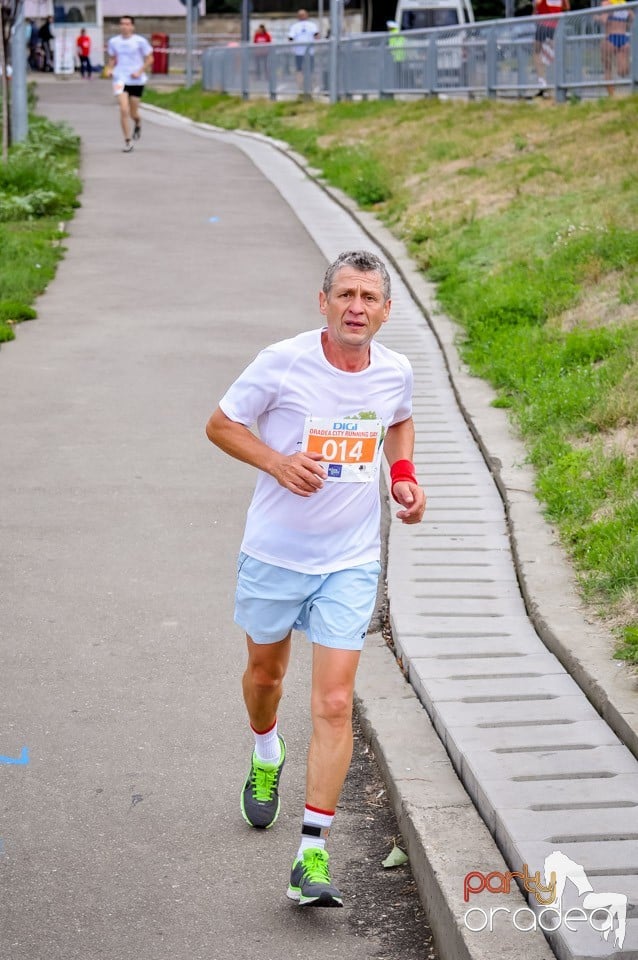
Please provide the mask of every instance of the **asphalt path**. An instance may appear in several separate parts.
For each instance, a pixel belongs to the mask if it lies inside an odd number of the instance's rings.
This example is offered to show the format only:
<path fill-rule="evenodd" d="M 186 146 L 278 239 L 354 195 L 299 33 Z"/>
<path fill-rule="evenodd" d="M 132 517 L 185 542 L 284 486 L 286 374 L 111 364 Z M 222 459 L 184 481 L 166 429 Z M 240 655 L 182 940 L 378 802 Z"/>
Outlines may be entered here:
<path fill-rule="evenodd" d="M 38 304 L 39 320 L 21 326 L 17 340 L 0 352 L 2 516 L 2 642 L 0 888 L 0 957 L 4 960 L 194 960 L 393 957 L 352 909 L 302 911 L 286 900 L 285 889 L 299 834 L 308 726 L 308 644 L 298 638 L 280 716 L 289 751 L 282 789 L 284 801 L 277 827 L 264 833 L 248 829 L 239 816 L 238 796 L 251 748 L 238 682 L 244 658 L 243 639 L 231 620 L 236 558 L 254 471 L 215 452 L 204 436 L 205 422 L 227 385 L 263 344 L 318 325 L 317 295 L 326 262 L 302 225 L 269 181 L 235 147 L 148 123 L 133 154 L 122 154 L 117 111 L 107 83 L 49 80 L 39 85 L 40 109 L 54 120 L 67 120 L 81 136 L 84 191 L 56 278 Z M 356 804 L 348 804 L 335 823 L 331 844 L 335 878 L 348 894 L 347 863 L 365 856 Z"/>

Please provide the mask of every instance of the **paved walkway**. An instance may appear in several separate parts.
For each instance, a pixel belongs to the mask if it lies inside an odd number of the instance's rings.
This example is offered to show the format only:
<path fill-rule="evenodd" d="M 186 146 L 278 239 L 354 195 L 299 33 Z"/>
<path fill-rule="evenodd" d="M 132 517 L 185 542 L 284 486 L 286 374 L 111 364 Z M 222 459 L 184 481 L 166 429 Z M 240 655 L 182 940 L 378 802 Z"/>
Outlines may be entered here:
<path fill-rule="evenodd" d="M 253 903 L 237 929 L 236 913 L 209 913 L 222 874 L 235 900 L 244 896 L 242 867 L 256 856 L 236 819 L 234 791 L 217 790 L 218 772 L 209 768 L 218 724 L 230 738 L 219 766 L 236 782 L 243 776 L 244 734 L 241 705 L 225 691 L 235 684 L 234 631 L 231 625 L 232 563 L 252 482 L 250 470 L 217 457 L 200 442 L 200 427 L 226 384 L 262 344 L 317 322 L 315 294 L 307 285 L 342 248 L 374 245 L 361 226 L 284 155 L 258 139 L 219 134 L 146 110 L 144 141 L 132 156 L 117 153 L 117 120 L 104 85 L 78 95 L 51 83 L 42 89 L 46 112 L 74 122 L 85 141 L 85 199 L 72 230 L 69 253 L 40 307 L 56 336 L 27 325 L 0 361 L 2 388 L 18 412 L 3 432 L 18 455 L 8 465 L 5 496 L 17 545 L 10 569 L 12 631 L 20 638 L 10 665 L 10 711 L 23 719 L 12 745 L 30 744 L 39 761 L 36 793 L 26 797 L 20 776 L 10 782 L 8 806 L 23 811 L 23 856 L 42 856 L 41 889 L 15 887 L 24 909 L 7 914 L 12 943 L 41 943 L 46 917 L 37 905 L 53 902 L 67 921 L 52 957 L 187 956 L 371 956 L 338 920 L 311 937 L 278 906 L 275 923 Z M 416 531 L 391 524 L 388 582 L 394 637 L 404 666 L 467 788 L 513 869 L 539 869 L 554 848 L 584 867 L 595 891 L 629 895 L 629 919 L 622 958 L 638 957 L 638 936 L 632 906 L 636 897 L 638 765 L 533 630 L 520 595 L 503 506 L 487 466 L 457 407 L 439 345 L 400 275 L 394 275 L 394 311 L 383 340 L 411 357 L 416 374 L 417 462 L 429 494 L 428 523 Z M 463 929 L 463 877 L 469 870 L 505 870 L 431 727 L 380 638 L 372 637 L 358 686 L 362 714 L 389 774 L 416 878 L 430 909 L 444 958 L 552 956 L 541 935 L 518 933 L 502 915 L 493 934 Z M 613 942 L 585 924 L 571 934 L 563 928 L 551 940 L 559 958 L 614 956 Z M 287 872 L 290 850 L 286 844 L 259 863 L 269 889 Z M 303 703 L 304 652 L 292 680 L 288 716 Z M 208 800 L 216 854 L 201 833 L 201 796 Z M 308 730 L 293 727 L 291 756 L 299 754 Z M 564 907 L 581 903 L 572 884 L 568 882 Z M 212 667 L 219 672 L 219 696 L 210 701 Z M 106 938 L 103 955 L 86 949 L 96 936 Z M 107 911 L 100 909 L 104 888 L 115 887 Z M 471 902 L 487 908 L 497 900 L 485 893 Z M 54 870 L 64 862 L 62 901 Z M 26 719 L 22 704 L 40 690 Z M 524 902 L 514 893 L 505 902 L 515 909 Z M 302 783 L 298 759 L 289 780 Z M 210 936 L 225 947 L 211 953 Z"/>

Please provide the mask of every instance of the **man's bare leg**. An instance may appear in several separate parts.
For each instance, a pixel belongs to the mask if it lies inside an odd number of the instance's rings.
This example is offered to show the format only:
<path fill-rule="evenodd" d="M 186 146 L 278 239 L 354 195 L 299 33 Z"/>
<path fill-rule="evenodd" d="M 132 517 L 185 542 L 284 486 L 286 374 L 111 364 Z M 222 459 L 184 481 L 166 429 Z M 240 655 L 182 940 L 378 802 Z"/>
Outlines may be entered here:
<path fill-rule="evenodd" d="M 355 676 L 360 658 L 360 651 L 341 650 L 314 644 L 311 708 L 313 730 L 308 754 L 307 767 L 306 802 L 316 808 L 329 811 L 335 810 L 351 761 L 353 748 L 352 713 Z"/>
<path fill-rule="evenodd" d="M 278 707 L 283 691 L 283 680 L 289 663 L 291 644 L 290 632 L 281 642 L 269 644 L 257 644 L 247 634 L 248 662 L 242 681 L 244 700 L 252 728 L 257 731 L 269 729 L 275 721 Z"/>
<path fill-rule="evenodd" d="M 248 662 L 242 681 L 244 698 L 255 740 L 255 746 L 248 775 L 241 792 L 241 810 L 245 821 L 255 828 L 267 829 L 275 823 L 280 810 L 279 781 L 285 760 L 286 745 L 277 728 L 277 711 L 283 690 L 283 681 L 289 661 L 291 641 L 289 633 L 281 642 L 268 644 L 257 644 L 247 634 Z"/>
<path fill-rule="evenodd" d="M 135 131 L 139 129 L 141 121 L 139 109 L 140 101 L 140 97 L 129 96 L 129 110 L 131 119 L 134 125 L 134 137 L 136 139 Z"/>
<path fill-rule="evenodd" d="M 311 707 L 313 729 L 307 764 L 306 802 L 299 849 L 293 865 L 287 896 L 303 906 L 342 907 L 343 899 L 339 890 L 332 882 L 328 866 L 329 856 L 324 848 L 345 778 L 351 761 L 353 744 L 352 719 L 354 681 L 361 652 L 329 648 L 314 643 Z"/>
<path fill-rule="evenodd" d="M 129 93 L 123 92 L 118 96 L 118 100 L 120 112 L 120 122 L 125 141 L 129 141 L 131 139 L 130 128 L 130 112 Z"/>

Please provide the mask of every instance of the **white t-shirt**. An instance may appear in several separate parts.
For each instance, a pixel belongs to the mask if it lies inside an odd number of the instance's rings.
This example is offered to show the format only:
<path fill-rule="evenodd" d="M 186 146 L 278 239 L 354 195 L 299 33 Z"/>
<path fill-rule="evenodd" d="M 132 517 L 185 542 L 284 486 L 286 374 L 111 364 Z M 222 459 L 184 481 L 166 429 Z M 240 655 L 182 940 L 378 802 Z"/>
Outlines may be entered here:
<path fill-rule="evenodd" d="M 288 35 L 289 40 L 297 42 L 293 48 L 295 56 L 304 56 L 309 46 L 314 41 L 315 36 L 318 32 L 318 28 L 315 22 L 310 20 L 299 20 L 291 26 Z"/>
<path fill-rule="evenodd" d="M 321 341 L 321 330 L 315 329 L 265 348 L 231 386 L 219 403 L 227 417 L 250 428 L 256 423 L 262 440 L 275 450 L 290 455 L 301 450 L 306 417 L 375 418 L 382 420 L 385 429 L 410 417 L 413 374 L 407 358 L 373 341 L 369 367 L 354 374 L 339 370 L 326 360 Z M 283 488 L 271 475 L 259 470 L 255 491 L 249 508 L 241 550 L 258 560 L 305 573 L 325 573 L 378 560 L 380 545 L 380 517 L 378 469 L 372 482 L 325 482 L 323 487 L 306 499 Z M 376 452 L 379 461 L 383 447 Z"/>
<path fill-rule="evenodd" d="M 138 77 L 132 77 L 131 73 L 138 73 L 143 67 L 145 58 L 152 52 L 152 47 L 144 37 L 133 33 L 130 37 L 126 38 L 121 35 L 113 37 L 109 40 L 107 50 L 109 55 L 116 57 L 116 64 L 113 70 L 113 79 L 129 85 L 145 85 L 148 79 L 147 74 L 143 73 Z"/>

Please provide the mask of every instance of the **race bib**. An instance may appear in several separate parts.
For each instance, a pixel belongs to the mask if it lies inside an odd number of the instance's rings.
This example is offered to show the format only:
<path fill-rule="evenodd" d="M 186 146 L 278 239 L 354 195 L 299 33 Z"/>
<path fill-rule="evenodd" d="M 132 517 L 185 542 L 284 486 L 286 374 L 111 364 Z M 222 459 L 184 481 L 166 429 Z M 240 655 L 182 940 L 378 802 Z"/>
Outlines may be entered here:
<path fill-rule="evenodd" d="M 326 418 L 306 417 L 302 445 L 303 451 L 321 454 L 327 474 L 327 481 L 348 482 L 371 482 L 376 476 L 378 455 L 384 432 L 382 419 Z"/>
<path fill-rule="evenodd" d="M 114 96 L 118 96 L 124 92 L 125 85 L 124 81 L 118 80 L 113 80 L 112 87 Z"/>

